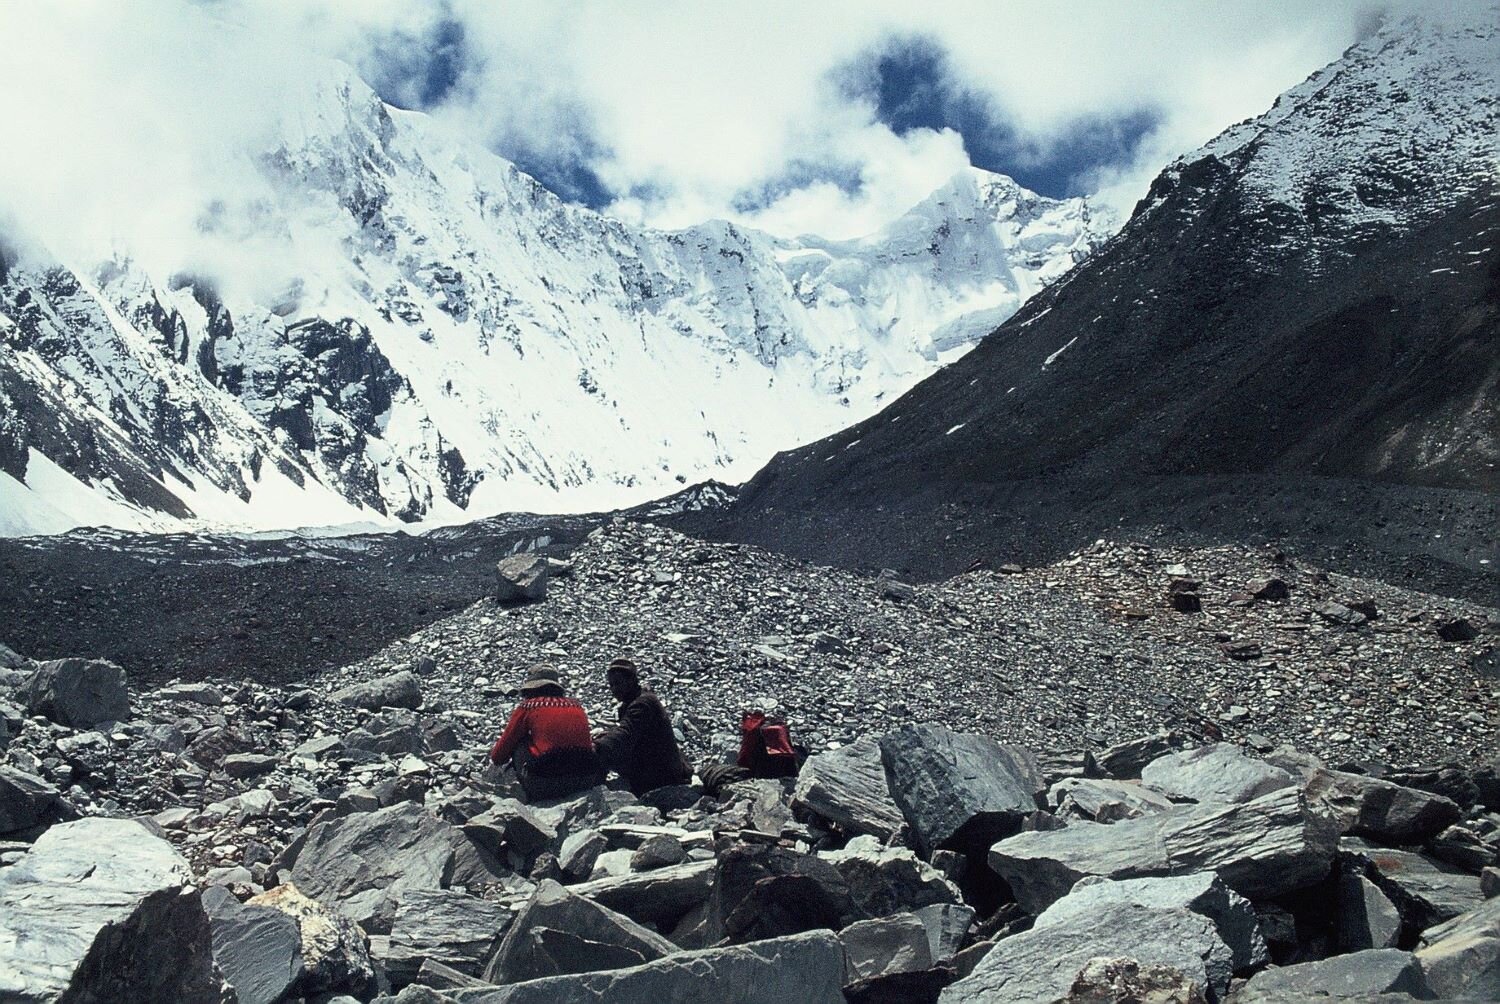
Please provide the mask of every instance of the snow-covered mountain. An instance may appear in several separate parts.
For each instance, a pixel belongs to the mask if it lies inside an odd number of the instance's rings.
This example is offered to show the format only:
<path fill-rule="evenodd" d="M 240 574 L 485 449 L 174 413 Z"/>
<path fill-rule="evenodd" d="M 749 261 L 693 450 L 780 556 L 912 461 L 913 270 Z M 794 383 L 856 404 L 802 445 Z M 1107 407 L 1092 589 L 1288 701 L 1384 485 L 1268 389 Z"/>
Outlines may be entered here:
<path fill-rule="evenodd" d="M 62 260 L 28 239 L 23 218 L 0 243 L 0 532 L 45 532 L 83 523 L 165 527 L 196 522 L 252 526 L 457 518 L 506 510 L 594 508 L 640 500 L 707 477 L 742 479 L 774 453 L 857 421 L 968 348 L 1110 236 L 1115 221 L 1085 200 L 1051 201 L 978 169 L 964 172 L 879 232 L 858 240 L 783 239 L 718 220 L 673 233 L 633 227 L 557 198 L 511 164 L 449 135 L 425 116 L 388 107 L 341 63 L 310 63 L 270 142 L 238 153 L 253 180 L 201 210 L 198 236 L 240 250 L 242 266 L 153 273 L 124 245 Z"/>

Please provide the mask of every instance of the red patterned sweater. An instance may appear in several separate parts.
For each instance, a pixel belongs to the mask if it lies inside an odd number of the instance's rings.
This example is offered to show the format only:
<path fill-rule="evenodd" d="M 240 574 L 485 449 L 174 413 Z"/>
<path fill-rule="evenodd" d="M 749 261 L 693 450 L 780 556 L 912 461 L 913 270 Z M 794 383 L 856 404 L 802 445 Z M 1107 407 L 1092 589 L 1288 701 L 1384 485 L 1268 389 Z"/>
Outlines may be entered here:
<path fill-rule="evenodd" d="M 542 696 L 523 700 L 513 712 L 506 727 L 490 751 L 490 759 L 497 763 L 507 761 L 521 742 L 525 741 L 531 754 L 537 757 L 557 749 L 594 750 L 587 714 L 579 701 L 567 697 Z"/>

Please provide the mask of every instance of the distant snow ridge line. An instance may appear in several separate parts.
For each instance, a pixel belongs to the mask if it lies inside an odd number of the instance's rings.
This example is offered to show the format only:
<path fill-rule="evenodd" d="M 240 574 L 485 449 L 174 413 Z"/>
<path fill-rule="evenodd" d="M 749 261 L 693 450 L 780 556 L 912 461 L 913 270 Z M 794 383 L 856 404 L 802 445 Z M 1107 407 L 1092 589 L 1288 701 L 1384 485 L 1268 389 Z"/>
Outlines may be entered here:
<path fill-rule="evenodd" d="M 558 199 L 509 163 L 445 136 L 423 116 L 389 108 L 339 63 L 311 66 L 300 107 L 286 109 L 281 137 L 270 149 L 244 150 L 260 181 L 203 216 L 206 237 L 255 249 L 262 274 L 152 274 L 125 252 L 62 262 L 0 233 L 0 461 L 1 533 L 48 532 L 93 522 L 134 527 L 235 524 L 255 528 L 365 520 L 448 520 L 500 511 L 614 508 L 714 476 L 740 481 L 773 453 L 855 422 L 965 350 L 1108 238 L 1116 221 L 1084 199 L 1043 199 L 1002 176 L 967 170 L 885 229 L 860 240 L 782 239 L 717 220 L 674 233 L 634 228 Z"/>

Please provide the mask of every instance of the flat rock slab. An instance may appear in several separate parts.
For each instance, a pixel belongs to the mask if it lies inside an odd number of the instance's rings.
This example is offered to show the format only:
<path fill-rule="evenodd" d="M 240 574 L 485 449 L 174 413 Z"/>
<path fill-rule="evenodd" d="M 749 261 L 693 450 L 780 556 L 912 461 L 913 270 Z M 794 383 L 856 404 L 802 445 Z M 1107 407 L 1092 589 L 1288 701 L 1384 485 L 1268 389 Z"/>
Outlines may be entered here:
<path fill-rule="evenodd" d="M 283 912 L 269 907 L 243 905 L 223 887 L 212 887 L 203 893 L 203 902 L 210 919 L 214 960 L 227 982 L 234 988 L 239 1004 L 277 1004 L 290 992 L 302 969 L 300 930 L 296 922 Z"/>
<path fill-rule="evenodd" d="M 880 744 L 893 798 L 910 826 L 918 849 L 925 857 L 940 848 L 977 850 L 1018 829 L 1023 818 L 1038 808 L 1038 797 L 1046 790 L 1033 754 L 1021 747 L 1003 745 L 987 737 L 953 731 L 941 725 L 923 724 L 897 730 L 881 739 Z"/>
<path fill-rule="evenodd" d="M 1418 853 L 1375 846 L 1356 838 L 1345 838 L 1340 845 L 1348 861 L 1356 866 L 1363 865 L 1366 874 L 1396 906 L 1406 924 L 1414 931 L 1419 932 L 1477 908 L 1483 900 L 1478 877 Z"/>
<path fill-rule="evenodd" d="M 878 739 L 866 737 L 838 750 L 808 757 L 798 776 L 792 799 L 792 808 L 811 814 L 851 835 L 870 834 L 885 842 L 903 827 L 905 820 L 901 810 L 892 797 Z"/>
<path fill-rule="evenodd" d="M 1420 998 L 1426 998 L 1420 966 L 1411 953 L 1393 949 L 1376 949 L 1346 954 L 1319 961 L 1266 970 L 1254 976 L 1235 998 L 1237 1004 L 1282 1004 L 1288 1000 L 1315 997 L 1363 1000 L 1376 995 L 1391 993 L 1405 993 Z"/>
<path fill-rule="evenodd" d="M 653 1002 L 721 1001 L 732 1004 L 845 1004 L 842 989 L 844 954 L 838 939 L 829 931 L 817 931 L 740 945 L 679 953 L 638 967 L 547 978 L 502 987 L 453 991 L 450 995 L 461 1004 L 598 1004 L 602 1002 Z"/>
<path fill-rule="evenodd" d="M 1036 914 L 1061 898 L 1085 875 L 1121 878 L 1173 875 L 1209 870 L 1218 871 L 1228 886 L 1250 899 L 1271 898 L 1315 884 L 1329 874 L 1336 847 L 1336 831 L 1329 821 L 1306 811 L 1297 788 L 1283 788 L 1240 805 L 1189 805 L 1108 825 L 1079 822 L 1060 830 L 1021 833 L 995 844 L 989 855 L 990 867 L 1009 883 L 1022 907 Z"/>
<path fill-rule="evenodd" d="M 675 944 L 627 917 L 567 889 L 552 880 L 543 881 L 513 921 L 484 973 L 485 981 L 494 984 L 509 984 L 599 969 L 625 968 L 658 959 L 677 951 Z"/>
<path fill-rule="evenodd" d="M 587 897 L 640 923 L 670 923 L 707 900 L 712 887 L 716 865 L 713 861 L 687 863 L 654 870 L 650 872 L 597 879 L 569 887 L 573 892 Z"/>
<path fill-rule="evenodd" d="M 166 842 L 132 820 L 91 818 L 56 825 L 43 834 L 19 863 L 0 869 L 0 1001 L 51 1001 L 66 994 L 77 1000 L 216 1000 L 220 981 L 214 970 L 209 924 L 186 861 Z"/>
<path fill-rule="evenodd" d="M 1444 796 L 1357 774 L 1320 769 L 1313 771 L 1305 790 L 1310 805 L 1336 821 L 1341 832 L 1399 845 L 1421 843 L 1459 820 L 1464 815 L 1459 805 Z"/>
<path fill-rule="evenodd" d="M 1044 912 L 1031 930 L 1000 940 L 968 976 L 945 989 L 939 999 L 943 1004 L 1055 1004 L 1066 997 L 1076 978 L 1090 961 L 1099 956 L 1131 958 L 1144 965 L 1165 964 L 1176 968 L 1203 987 L 1213 984 L 1222 995 L 1232 966 L 1230 949 L 1221 941 L 1211 919 L 1181 908 L 1158 909 L 1123 901 L 1103 903 L 1095 908 L 1049 916 L 1051 911 Z"/>
<path fill-rule="evenodd" d="M 913 913 L 903 913 L 854 923 L 839 931 L 839 939 L 844 948 L 847 962 L 845 982 L 850 983 L 893 973 L 925 970 L 934 965 L 926 927 Z"/>
<path fill-rule="evenodd" d="M 402 671 L 369 681 L 348 686 L 332 693 L 330 699 L 341 704 L 374 710 L 386 707 L 404 708 L 412 710 L 418 709 L 422 702 L 421 678 L 411 671 Z"/>
<path fill-rule="evenodd" d="M 1222 743 L 1163 756 L 1150 762 L 1141 773 L 1141 783 L 1168 796 L 1196 801 L 1228 804 L 1246 802 L 1281 788 L 1292 786 L 1297 781 L 1288 772 L 1245 754 L 1238 746 Z"/>
<path fill-rule="evenodd" d="M 1060 817 L 1078 818 L 1101 823 L 1110 823 L 1172 808 L 1174 804 L 1168 797 L 1141 784 L 1110 779 L 1076 778 L 1061 779 L 1049 789 L 1048 800 Z"/>
<path fill-rule="evenodd" d="M 1423 936 L 1423 944 L 1415 953 L 1428 992 L 1436 998 L 1462 998 L 1478 1000 L 1500 1000 L 1500 898 L 1491 898 L 1478 908 L 1428 930 Z"/>

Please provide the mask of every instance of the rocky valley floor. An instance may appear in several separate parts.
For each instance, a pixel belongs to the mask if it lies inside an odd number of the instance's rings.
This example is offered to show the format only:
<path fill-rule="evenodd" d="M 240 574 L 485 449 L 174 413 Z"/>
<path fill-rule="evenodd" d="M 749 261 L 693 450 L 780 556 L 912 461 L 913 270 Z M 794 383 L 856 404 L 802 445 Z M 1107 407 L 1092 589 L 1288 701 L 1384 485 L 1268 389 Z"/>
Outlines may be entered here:
<path fill-rule="evenodd" d="M 664 999 L 691 980 L 726 1000 L 1126 1001 L 1157 987 L 1164 1001 L 1299 1001 L 1356 973 L 1361 992 L 1480 1000 L 1500 993 L 1500 915 L 1493 916 L 1500 847 L 1499 611 L 1324 570 L 1267 549 L 1098 543 L 1048 567 L 982 569 L 929 585 L 817 567 L 740 544 L 711 543 L 621 519 L 582 532 L 567 559 L 536 559 L 548 572 L 544 599 L 504 605 L 488 594 L 328 669 L 136 677 L 102 661 L 35 662 L 6 651 L 0 678 L 0 942 L 70 932 L 20 971 L 20 1000 L 55 1000 L 67 990 L 149 1000 L 152 953 L 98 933 L 122 926 L 181 958 L 176 999 L 274 1001 L 401 993 L 403 1002 Z M 665 790 L 644 800 L 602 789 L 557 805 L 528 809 L 484 757 L 530 663 L 553 662 L 599 724 L 613 721 L 601 671 L 616 655 L 632 655 L 671 711 L 695 765 L 735 744 L 739 710 L 757 706 L 784 715 L 813 754 L 799 779 Z M 462 573 L 495 591 L 494 548 Z"/>

